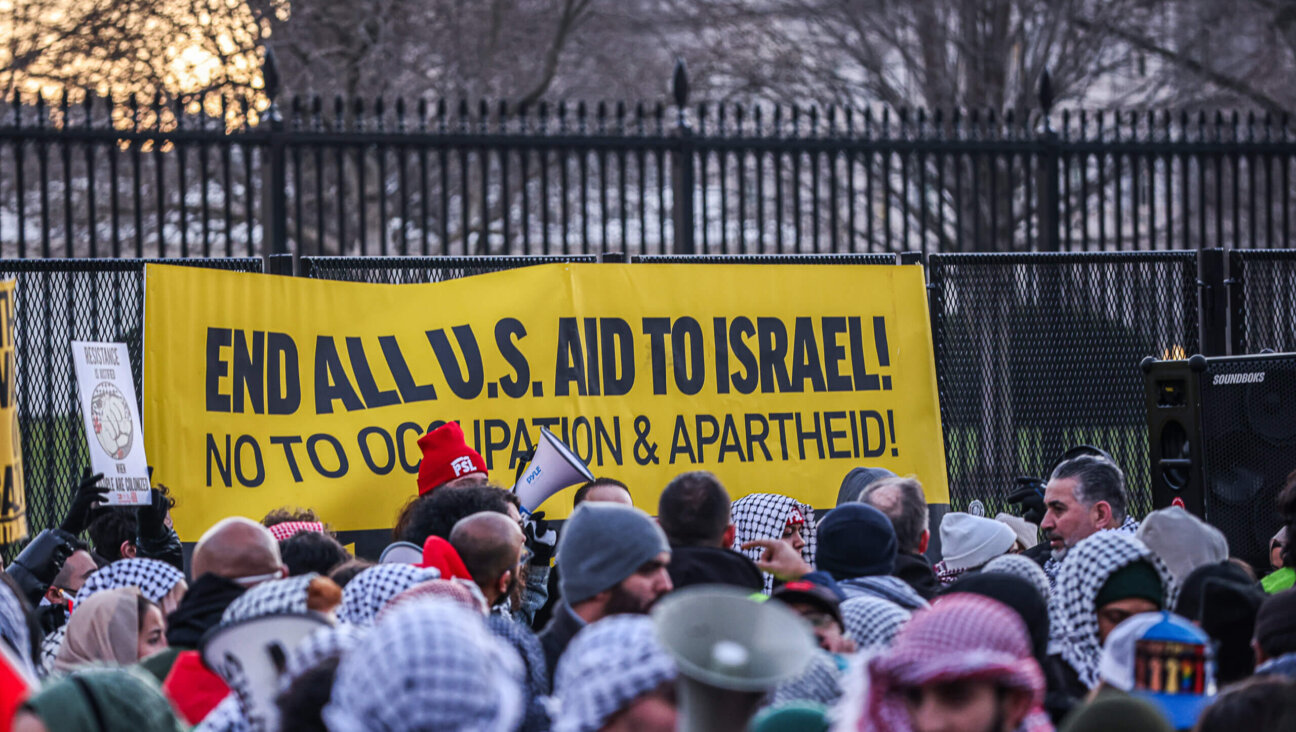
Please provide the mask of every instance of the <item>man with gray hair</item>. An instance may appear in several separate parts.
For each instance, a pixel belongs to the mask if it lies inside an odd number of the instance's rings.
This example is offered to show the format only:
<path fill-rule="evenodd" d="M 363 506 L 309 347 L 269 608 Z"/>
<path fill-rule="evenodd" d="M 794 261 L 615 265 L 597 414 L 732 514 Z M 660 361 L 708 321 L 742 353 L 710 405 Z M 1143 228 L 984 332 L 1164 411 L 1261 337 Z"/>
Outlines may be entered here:
<path fill-rule="evenodd" d="M 898 477 L 893 476 L 874 481 L 862 490 L 858 500 L 879 510 L 890 519 L 897 538 L 898 550 L 892 575 L 904 581 L 926 600 L 932 600 L 942 588 L 924 554 L 930 539 L 928 507 L 922 485 L 914 476 Z"/>
<path fill-rule="evenodd" d="M 1055 581 L 1058 570 L 1068 551 L 1083 539 L 1103 530 L 1116 530 L 1133 535 L 1139 528 L 1139 523 L 1128 516 L 1124 474 L 1115 463 L 1101 456 L 1089 454 L 1068 459 L 1056 466 L 1045 489 L 1044 501 L 1046 512 L 1040 528 L 1051 552 L 1043 567 L 1052 585 Z"/>

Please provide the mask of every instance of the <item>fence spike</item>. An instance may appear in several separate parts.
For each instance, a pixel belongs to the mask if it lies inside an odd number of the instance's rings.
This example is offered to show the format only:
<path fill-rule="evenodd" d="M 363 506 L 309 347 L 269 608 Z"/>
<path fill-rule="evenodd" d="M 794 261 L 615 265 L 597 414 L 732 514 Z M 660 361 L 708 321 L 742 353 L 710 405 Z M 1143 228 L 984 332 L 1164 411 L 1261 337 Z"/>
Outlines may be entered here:
<path fill-rule="evenodd" d="M 478 128 L 481 133 L 487 133 L 489 122 L 489 106 L 486 98 L 480 98 L 478 106 Z"/>
<path fill-rule="evenodd" d="M 682 123 L 684 119 L 684 111 L 688 104 L 689 88 L 689 84 L 686 65 L 683 57 L 677 57 L 672 80 L 672 92 L 676 107 L 680 110 L 680 119 Z"/>
<path fill-rule="evenodd" d="M 1051 75 L 1047 64 L 1042 70 L 1039 81 L 1037 96 L 1041 111 L 1046 119 L 1052 109 L 1055 99 L 1055 94 L 1052 83 Z"/>
<path fill-rule="evenodd" d="M 92 126 L 94 95 L 91 90 L 87 90 L 82 104 L 84 116 L 83 126 L 88 129 Z"/>

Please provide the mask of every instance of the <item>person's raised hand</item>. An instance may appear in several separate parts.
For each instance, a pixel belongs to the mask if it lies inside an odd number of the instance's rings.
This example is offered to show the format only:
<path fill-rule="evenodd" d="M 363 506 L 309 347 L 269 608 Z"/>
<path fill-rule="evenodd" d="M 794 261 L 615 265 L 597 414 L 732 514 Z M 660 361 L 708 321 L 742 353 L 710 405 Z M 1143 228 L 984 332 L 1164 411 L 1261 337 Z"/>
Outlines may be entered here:
<path fill-rule="evenodd" d="M 1028 522 L 1038 526 L 1042 523 L 1046 510 L 1044 499 L 1045 481 L 1037 477 L 1019 476 L 1016 480 L 1016 489 L 1006 497 L 1007 503 L 1015 503 L 1020 505 L 1019 514 Z"/>
<path fill-rule="evenodd" d="M 755 562 L 758 568 L 782 581 L 796 580 L 813 571 L 813 567 L 803 560 L 800 552 L 782 540 L 770 539 L 756 539 L 742 544 L 742 549 L 760 548 L 763 550 L 760 558 Z"/>
<path fill-rule="evenodd" d="M 87 528 L 90 522 L 90 513 L 95 504 L 105 502 L 110 488 L 99 483 L 104 477 L 103 473 L 92 474 L 88 468 L 83 473 L 81 481 L 74 490 L 67 513 L 59 526 L 61 530 L 73 535 L 79 534 Z"/>

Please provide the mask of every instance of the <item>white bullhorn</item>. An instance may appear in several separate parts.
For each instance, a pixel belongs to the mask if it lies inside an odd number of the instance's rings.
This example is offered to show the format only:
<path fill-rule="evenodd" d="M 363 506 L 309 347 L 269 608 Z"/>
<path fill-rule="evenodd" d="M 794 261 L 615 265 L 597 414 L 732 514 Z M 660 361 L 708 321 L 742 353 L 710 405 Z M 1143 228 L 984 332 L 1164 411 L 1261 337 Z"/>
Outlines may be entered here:
<path fill-rule="evenodd" d="M 585 463 L 557 437 L 546 428 L 542 428 L 540 440 L 526 470 L 519 477 L 513 489 L 525 511 L 530 514 L 552 495 L 575 484 L 591 481 L 595 478 Z"/>
<path fill-rule="evenodd" d="M 671 593 L 659 601 L 651 614 L 663 645 L 675 659 L 679 670 L 677 685 L 680 703 L 677 731 L 686 732 L 744 732 L 767 691 L 804 671 L 817 646 L 810 625 L 795 612 L 778 602 L 759 603 L 749 598 L 749 592 L 718 586 L 696 586 Z"/>
<path fill-rule="evenodd" d="M 324 619 L 311 615 L 282 614 L 256 617 L 213 630 L 204 639 L 202 645 L 202 659 L 236 694 L 252 730 L 259 732 L 276 732 L 280 729 L 278 709 L 274 701 L 279 691 L 279 679 L 288 655 L 308 634 L 330 625 Z"/>

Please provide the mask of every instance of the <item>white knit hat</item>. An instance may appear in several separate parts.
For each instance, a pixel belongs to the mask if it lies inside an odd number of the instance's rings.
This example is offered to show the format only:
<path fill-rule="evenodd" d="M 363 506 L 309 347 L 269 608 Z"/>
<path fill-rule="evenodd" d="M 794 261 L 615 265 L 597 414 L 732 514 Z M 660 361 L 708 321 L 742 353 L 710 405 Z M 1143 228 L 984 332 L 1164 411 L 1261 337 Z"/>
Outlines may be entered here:
<path fill-rule="evenodd" d="M 940 527 L 940 533 L 943 558 L 947 569 L 958 570 L 976 568 L 1009 551 L 1017 540 L 1017 534 L 1007 525 L 995 520 L 959 512 L 951 512 L 943 517 Z"/>
<path fill-rule="evenodd" d="M 1021 542 L 1024 549 L 1030 549 L 1038 543 L 1038 526 L 1025 520 L 1024 518 L 1002 512 L 995 515 L 995 520 L 1008 525 L 1017 535 L 1017 540 Z"/>

